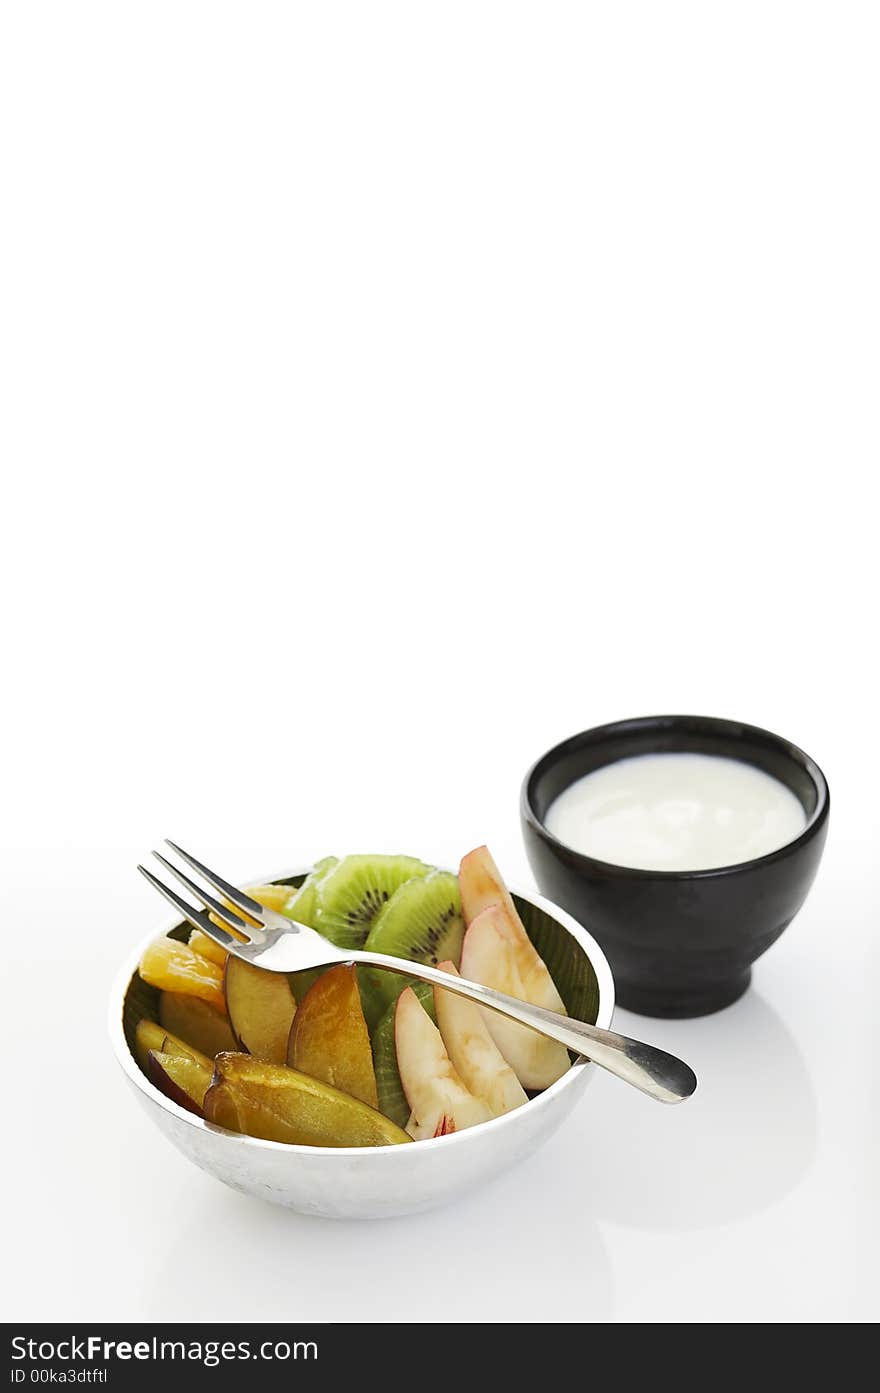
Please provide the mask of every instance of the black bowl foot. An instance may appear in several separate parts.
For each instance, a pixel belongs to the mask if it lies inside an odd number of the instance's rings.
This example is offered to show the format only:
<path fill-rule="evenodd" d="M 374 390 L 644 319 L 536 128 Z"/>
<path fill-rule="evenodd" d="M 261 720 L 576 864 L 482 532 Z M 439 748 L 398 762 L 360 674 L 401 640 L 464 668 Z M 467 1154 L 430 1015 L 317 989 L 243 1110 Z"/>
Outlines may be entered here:
<path fill-rule="evenodd" d="M 734 1003 L 748 988 L 751 978 L 751 968 L 743 973 L 720 982 L 685 989 L 631 984 L 618 978 L 615 983 L 617 1005 L 639 1014 L 661 1018 L 690 1018 L 714 1013 Z"/>

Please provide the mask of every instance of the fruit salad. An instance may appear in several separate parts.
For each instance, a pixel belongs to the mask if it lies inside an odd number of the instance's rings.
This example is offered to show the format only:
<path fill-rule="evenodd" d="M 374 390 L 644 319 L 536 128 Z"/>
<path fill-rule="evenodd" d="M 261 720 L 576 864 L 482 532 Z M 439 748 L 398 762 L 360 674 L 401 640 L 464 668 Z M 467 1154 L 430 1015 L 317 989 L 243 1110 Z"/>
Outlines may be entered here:
<path fill-rule="evenodd" d="M 198 929 L 185 941 L 165 936 L 151 944 L 140 961 L 139 976 L 158 991 L 157 1019 L 141 1018 L 133 1036 L 136 1058 L 151 1081 L 174 1102 L 217 1126 L 266 1140 L 299 1145 L 350 1147 L 405 1144 L 457 1132 L 518 1108 L 571 1067 L 565 1047 L 451 992 L 391 972 L 348 964 L 287 975 L 262 970 L 230 954 Z M 276 884 L 247 887 L 259 903 L 318 930 L 340 948 L 368 948 L 432 965 L 564 1014 L 566 1009 L 547 967 L 531 941 L 489 850 L 481 846 L 464 857 L 457 876 L 406 856 L 354 855 L 320 861 L 299 888 Z"/>

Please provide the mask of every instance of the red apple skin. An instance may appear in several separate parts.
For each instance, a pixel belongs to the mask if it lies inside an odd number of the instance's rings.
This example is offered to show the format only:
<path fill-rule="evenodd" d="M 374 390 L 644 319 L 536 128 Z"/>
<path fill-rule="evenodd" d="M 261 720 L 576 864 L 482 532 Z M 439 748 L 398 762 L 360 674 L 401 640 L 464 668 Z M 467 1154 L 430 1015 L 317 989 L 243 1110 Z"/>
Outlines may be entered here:
<path fill-rule="evenodd" d="M 487 847 L 481 846 L 468 853 L 462 860 L 459 872 L 459 881 L 464 913 L 469 928 L 481 916 L 494 909 L 496 927 L 509 941 L 516 954 L 528 1001 L 566 1015 L 566 1009 L 545 964 L 529 938 L 509 892 Z"/>
<path fill-rule="evenodd" d="M 447 1134 L 491 1119 L 491 1113 L 484 1101 L 471 1094 L 454 1068 L 437 1029 L 411 988 L 407 987 L 398 998 L 395 1014 L 395 1039 L 401 1084 L 412 1113 L 410 1135 L 417 1138 Z"/>
<path fill-rule="evenodd" d="M 502 906 L 493 903 L 480 913 L 469 926 L 463 943 L 461 967 L 462 975 L 526 1001 L 531 998 L 524 988 L 516 959 L 516 948 L 505 929 L 505 914 Z M 565 1047 L 525 1026 L 484 1009 L 484 1021 L 501 1054 L 511 1066 L 524 1089 L 542 1090 L 557 1080 L 571 1065 Z"/>
<path fill-rule="evenodd" d="M 525 1104 L 528 1099 L 513 1070 L 498 1048 L 480 1009 L 475 1003 L 456 997 L 436 985 L 433 990 L 436 1020 L 449 1056 L 466 1086 L 476 1096 L 485 1100 L 494 1116 L 499 1116 Z M 454 962 L 446 961 L 438 964 L 439 969 L 454 977 L 459 975 Z"/>

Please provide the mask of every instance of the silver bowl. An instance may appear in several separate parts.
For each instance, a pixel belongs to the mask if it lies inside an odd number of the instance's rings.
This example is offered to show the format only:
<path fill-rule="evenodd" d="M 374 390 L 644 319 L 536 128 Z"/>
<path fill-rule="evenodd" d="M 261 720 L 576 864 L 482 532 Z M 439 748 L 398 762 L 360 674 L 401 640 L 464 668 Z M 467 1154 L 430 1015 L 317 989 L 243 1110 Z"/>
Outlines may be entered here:
<path fill-rule="evenodd" d="M 408 1145 L 362 1148 L 330 1148 L 286 1145 L 240 1135 L 206 1122 L 168 1099 L 145 1077 L 133 1053 L 134 1031 L 143 1016 L 155 1016 L 156 992 L 138 976 L 137 966 L 146 947 L 162 931 L 183 939 L 189 926 L 175 922 L 155 931 L 129 955 L 114 984 L 110 998 L 109 1029 L 115 1055 L 148 1115 L 172 1143 L 197 1166 L 236 1190 L 308 1214 L 337 1218 L 379 1218 L 423 1211 L 456 1199 L 462 1192 L 488 1180 L 535 1151 L 563 1122 L 588 1085 L 595 1068 L 579 1058 L 562 1078 L 520 1108 L 471 1129 Z M 609 964 L 595 940 L 568 914 L 542 897 L 513 891 L 513 897 L 528 932 L 553 974 L 570 1014 L 606 1028 L 612 1023 L 614 987 Z M 294 886 L 302 881 L 305 871 L 271 878 Z"/>

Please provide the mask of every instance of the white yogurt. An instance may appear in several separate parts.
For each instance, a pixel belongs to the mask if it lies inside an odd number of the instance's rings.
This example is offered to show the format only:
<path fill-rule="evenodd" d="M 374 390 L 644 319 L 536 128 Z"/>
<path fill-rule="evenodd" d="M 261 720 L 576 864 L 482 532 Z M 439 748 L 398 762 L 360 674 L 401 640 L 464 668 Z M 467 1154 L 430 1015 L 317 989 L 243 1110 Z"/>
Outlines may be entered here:
<path fill-rule="evenodd" d="M 550 804 L 544 824 L 559 841 L 589 856 L 622 866 L 663 871 L 701 870 L 735 864 L 768 854 L 798 837 L 807 824 L 801 803 L 783 783 L 754 766 L 731 758 L 689 753 L 659 753 L 623 759 L 593 771 L 568 787 Z"/>

